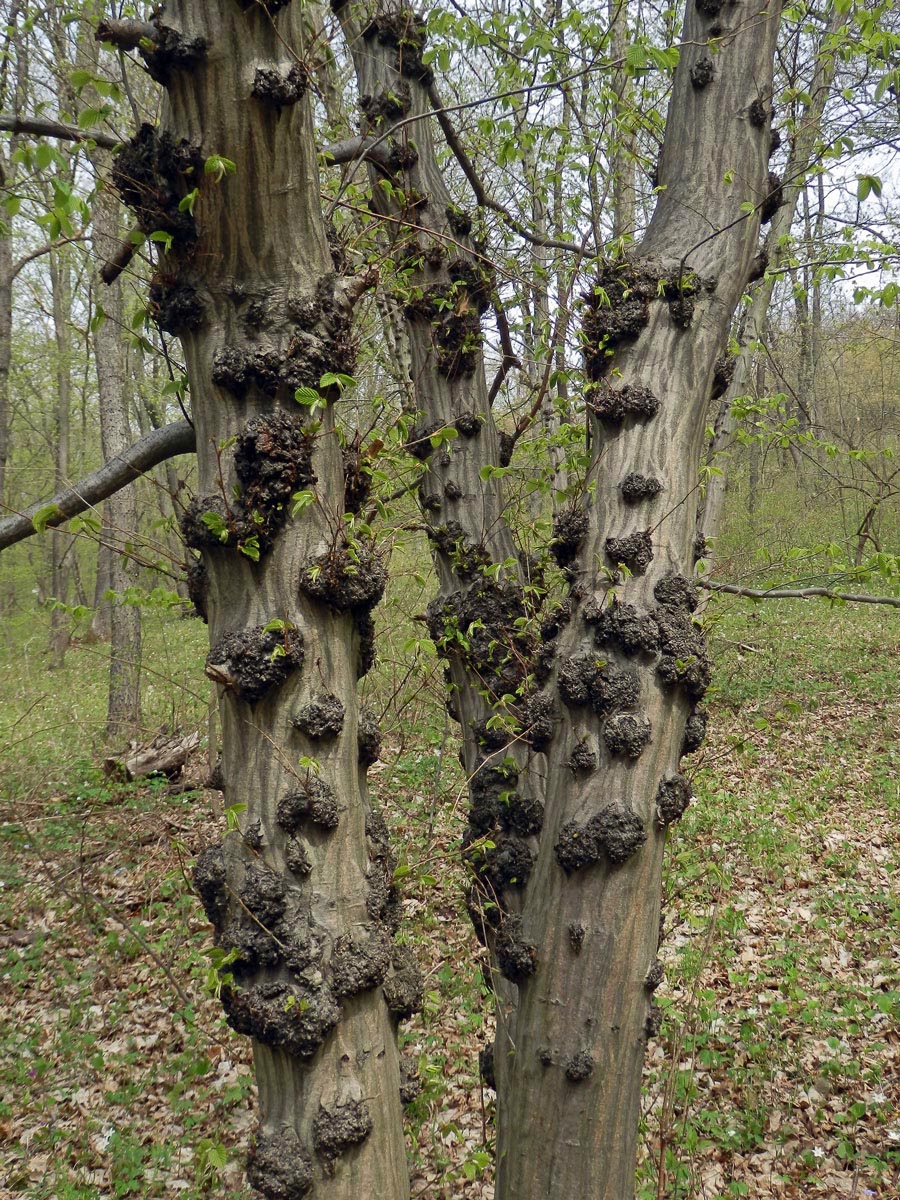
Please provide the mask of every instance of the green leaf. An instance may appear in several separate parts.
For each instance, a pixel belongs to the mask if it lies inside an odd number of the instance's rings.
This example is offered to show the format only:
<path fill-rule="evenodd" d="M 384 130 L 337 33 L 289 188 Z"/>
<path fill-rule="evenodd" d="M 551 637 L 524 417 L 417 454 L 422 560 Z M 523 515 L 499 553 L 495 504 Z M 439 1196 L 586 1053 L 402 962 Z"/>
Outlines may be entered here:
<path fill-rule="evenodd" d="M 301 387 L 295 390 L 294 397 L 296 402 L 304 406 L 309 407 L 313 406 L 319 403 L 322 398 L 319 392 L 315 389 L 311 387 Z"/>
<path fill-rule="evenodd" d="M 54 502 L 41 507 L 32 518 L 32 523 L 37 533 L 44 533 L 50 521 L 62 516 L 62 510 Z"/>

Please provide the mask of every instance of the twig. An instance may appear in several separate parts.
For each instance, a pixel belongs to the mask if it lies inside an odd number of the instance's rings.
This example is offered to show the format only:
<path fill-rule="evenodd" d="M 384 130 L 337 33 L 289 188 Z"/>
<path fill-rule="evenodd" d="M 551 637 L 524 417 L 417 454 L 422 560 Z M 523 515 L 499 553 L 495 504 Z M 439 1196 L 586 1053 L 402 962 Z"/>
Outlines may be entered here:
<path fill-rule="evenodd" d="M 777 599 L 801 599 L 820 597 L 846 602 L 876 604 L 900 607 L 900 598 L 856 593 L 839 592 L 823 587 L 813 587 L 798 589 L 753 589 L 730 584 L 720 583 L 709 580 L 695 579 L 695 585 L 709 591 L 727 593 L 756 600 Z"/>

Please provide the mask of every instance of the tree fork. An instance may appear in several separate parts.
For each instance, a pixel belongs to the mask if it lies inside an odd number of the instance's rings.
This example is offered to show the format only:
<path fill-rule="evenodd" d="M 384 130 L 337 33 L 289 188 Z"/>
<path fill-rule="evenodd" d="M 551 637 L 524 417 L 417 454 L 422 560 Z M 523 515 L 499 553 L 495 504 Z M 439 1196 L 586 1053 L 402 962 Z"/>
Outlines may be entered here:
<path fill-rule="evenodd" d="M 248 1178 L 264 1196 L 347 1200 L 366 1194 L 402 1200 L 409 1194 L 400 1105 L 396 1020 L 415 1008 L 418 995 L 402 952 L 393 944 L 397 909 L 384 827 L 368 799 L 356 681 L 371 663 L 371 611 L 385 576 L 373 550 L 362 595 L 343 538 L 344 474 L 333 409 L 319 379 L 327 372 L 352 372 L 351 302 L 358 289 L 335 274 L 320 208 L 311 107 L 301 88 L 291 105 L 269 103 L 257 85 L 260 71 L 286 79 L 304 50 L 304 18 L 300 4 L 172 1 L 154 20 L 160 38 L 136 44 L 167 91 L 161 127 L 144 127 L 118 154 L 113 179 L 146 234 L 161 229 L 171 238 L 150 288 L 160 325 L 181 339 L 190 380 L 198 464 L 198 494 L 182 521 L 186 541 L 199 554 L 192 587 L 211 628 L 207 674 L 219 685 L 223 752 L 219 774 L 229 807 L 242 806 L 240 829 L 203 853 L 197 864 L 196 884 L 229 965 L 221 993 L 230 1024 L 253 1038 L 261 1122 L 250 1160 Z M 301 715 L 324 691 L 340 705 L 342 720 L 327 737 L 315 737 Z M 312 422 L 293 398 L 298 386 L 320 390 L 320 414 Z M 292 495 L 313 492 L 314 502 L 291 520 Z"/>

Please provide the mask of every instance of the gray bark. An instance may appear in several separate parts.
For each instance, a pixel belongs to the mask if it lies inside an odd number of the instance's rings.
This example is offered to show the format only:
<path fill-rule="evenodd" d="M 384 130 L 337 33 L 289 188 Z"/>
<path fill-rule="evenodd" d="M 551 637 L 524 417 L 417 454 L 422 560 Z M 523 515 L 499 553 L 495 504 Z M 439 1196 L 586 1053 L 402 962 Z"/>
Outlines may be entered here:
<path fill-rule="evenodd" d="M 316 387 L 323 372 L 351 368 L 347 339 L 353 286 L 336 277 L 322 219 L 309 96 L 298 97 L 290 73 L 305 33 L 303 7 L 172 0 L 164 21 L 196 52 L 189 69 L 154 57 L 167 88 L 161 135 L 181 148 L 180 171 L 145 132 L 120 160 L 122 183 L 149 169 L 148 187 L 130 193 L 144 227 L 169 227 L 175 240 L 155 276 L 152 293 L 163 327 L 180 336 L 188 370 L 197 436 L 198 498 L 183 522 L 187 541 L 200 551 L 207 585 L 195 589 L 208 614 L 211 648 L 206 672 L 220 685 L 223 779 L 228 806 L 242 804 L 241 831 L 201 856 L 196 880 L 222 949 L 239 947 L 235 987 L 222 988 L 226 1012 L 234 1027 L 253 1036 L 261 1126 L 251 1157 L 250 1179 L 265 1196 L 304 1195 L 312 1186 L 320 1200 L 408 1196 L 394 1021 L 399 1007 L 390 895 L 392 868 L 358 761 L 357 674 L 367 666 L 368 610 L 380 570 L 369 546 L 343 543 L 344 468 L 328 394 L 314 423 L 292 397 L 297 386 Z M 307 710 L 323 690 L 339 700 L 344 718 L 328 738 L 315 736 Z M 314 489 L 316 502 L 291 521 L 291 493 Z M 236 164 L 217 181 L 202 165 L 213 154 Z M 178 199 L 199 186 L 193 221 L 178 209 Z M 358 572 L 350 552 L 368 556 L 368 570 Z"/>
<path fill-rule="evenodd" d="M 124 600 L 127 588 L 138 585 L 139 569 L 127 546 L 138 537 L 138 506 L 136 489 L 131 486 L 113 494 L 106 502 L 98 563 L 98 576 L 108 575 L 108 587 L 114 594 L 109 606 L 110 652 L 107 734 L 112 739 L 133 734 L 141 723 L 141 608 Z M 122 340 L 123 310 L 121 284 L 118 280 L 108 286 L 97 283 L 97 295 L 107 317 L 94 329 L 93 340 L 98 384 L 101 448 L 105 463 L 126 452 L 132 441 L 128 418 L 129 389 L 125 369 L 125 348 Z M 95 197 L 93 209 L 93 248 L 99 271 L 116 252 L 119 242 L 118 201 L 110 189 L 101 187 Z M 97 153 L 94 162 L 102 170 L 110 156 Z"/>
<path fill-rule="evenodd" d="M 60 491 L 69 480 L 70 406 L 71 402 L 70 341 L 68 322 L 71 300 L 67 265 L 58 252 L 50 254 L 53 323 L 55 339 L 56 406 L 55 411 L 55 460 L 54 475 L 56 490 Z M 68 590 L 68 572 L 65 562 L 68 539 L 55 530 L 51 535 L 51 592 L 53 599 L 62 604 L 66 603 Z M 51 621 L 49 650 L 51 670 L 62 667 L 70 639 L 68 615 L 61 608 L 55 607 L 51 613 Z"/>
<path fill-rule="evenodd" d="M 395 172 L 398 186 L 429 201 L 409 215 L 408 254 L 432 260 L 414 271 L 407 313 L 423 422 L 417 446 L 434 426 L 457 425 L 452 451 L 429 456 L 421 493 L 438 566 L 441 593 L 429 608 L 429 627 L 451 670 L 453 715 L 461 722 L 466 770 L 472 781 L 469 845 L 488 837 L 494 845 L 468 855 L 476 877 L 472 913 L 491 949 L 498 997 L 498 1030 L 493 1059 L 498 1093 L 497 1200 L 622 1200 L 632 1194 L 641 1073 L 657 945 L 663 827 L 689 799 L 677 768 L 689 710 L 704 688 L 708 663 L 687 611 L 697 601 L 685 579 L 692 566 L 693 516 L 684 502 L 698 470 L 712 369 L 749 272 L 760 222 L 739 212 L 742 201 L 763 202 L 769 132 L 747 120 L 752 100 L 770 93 L 777 18 L 762 12 L 735 25 L 723 40 L 715 84 L 702 93 L 690 83 L 690 70 L 704 53 L 711 19 L 689 7 L 661 167 L 662 194 L 645 242 L 628 261 L 603 272 L 612 303 L 628 319 L 627 295 L 641 294 L 632 335 L 617 347 L 613 386 L 601 346 L 592 358 L 592 441 L 597 492 L 589 509 L 569 513 L 576 536 L 557 525 L 556 551 L 572 586 L 569 608 L 539 642 L 534 633 L 535 606 L 525 565 L 517 562 L 499 482 L 480 473 L 501 461 L 498 436 L 485 400 L 481 356 L 454 357 L 447 349 L 462 342 L 477 350 L 478 259 L 464 235 L 445 220 L 446 192 L 435 163 L 415 57 L 424 31 L 406 26 L 402 58 L 379 36 L 366 37 L 347 8 L 339 11 L 356 66 L 359 92 L 378 98 L 397 91 L 399 72 L 409 81 L 410 102 L 396 134 L 415 140 L 415 157 Z M 614 602 L 632 606 L 645 634 L 644 654 L 628 659 L 624 634 L 612 631 L 598 654 L 592 624 L 601 624 Z M 638 472 L 663 486 L 658 498 L 627 505 L 618 485 Z M 616 558 L 631 559 L 632 573 L 619 579 L 612 572 Z M 389 209 L 375 186 L 372 203 L 396 220 L 403 212 Z M 659 404 L 635 415 L 648 387 Z M 741 189 L 724 185 L 726 167 L 735 167 Z M 621 741 L 630 739 L 640 757 L 623 757 Z M 378 119 L 379 134 L 392 128 L 387 115 Z M 648 746 L 640 740 L 646 722 L 653 735 Z M 507 735 L 487 724 L 506 721 Z"/>

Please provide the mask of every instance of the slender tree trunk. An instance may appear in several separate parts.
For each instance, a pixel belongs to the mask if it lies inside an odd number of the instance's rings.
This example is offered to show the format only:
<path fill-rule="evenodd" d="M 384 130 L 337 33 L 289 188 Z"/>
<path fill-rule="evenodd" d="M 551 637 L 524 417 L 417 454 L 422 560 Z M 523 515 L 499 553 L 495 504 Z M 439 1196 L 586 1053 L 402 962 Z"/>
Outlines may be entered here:
<path fill-rule="evenodd" d="M 789 253 L 788 240 L 802 185 L 821 132 L 821 123 L 836 68 L 836 56 L 833 43 L 849 19 L 849 11 L 834 9 L 819 47 L 809 93 L 810 97 L 796 131 L 784 175 L 783 202 L 774 215 L 760 269 L 773 268 L 759 280 L 754 291 L 740 352 L 735 361 L 730 383 L 726 382 L 715 424 L 715 433 L 708 450 L 708 461 L 713 462 L 731 442 L 738 423 L 732 411 L 735 400 L 749 393 L 753 359 L 763 341 L 765 327 L 779 267 L 785 262 Z M 710 569 L 714 558 L 714 541 L 721 523 L 726 485 L 726 475 L 723 467 L 722 474 L 710 476 L 698 522 L 698 540 L 706 547 L 704 556 Z"/>
<path fill-rule="evenodd" d="M 371 543 L 347 530 L 342 456 L 330 390 L 319 386 L 324 372 L 352 372 L 351 308 L 361 283 L 336 276 L 321 214 L 310 100 L 295 64 L 304 57 L 305 15 L 301 4 L 172 1 L 158 21 L 171 29 L 157 52 L 142 43 L 167 93 L 161 130 L 143 129 L 118 157 L 115 178 L 146 231 L 167 230 L 174 240 L 150 287 L 162 328 L 182 337 L 197 435 L 198 495 L 182 522 L 186 540 L 201 555 L 193 590 L 208 616 L 211 647 L 206 672 L 220 687 L 223 781 L 228 806 L 243 806 L 241 829 L 201 856 L 195 878 L 221 947 L 237 954 L 222 994 L 230 1024 L 253 1038 L 261 1124 L 249 1167 L 250 1181 L 269 1198 L 314 1194 L 322 1200 L 408 1196 L 394 1020 L 417 1006 L 416 987 L 408 957 L 394 946 L 393 869 L 380 819 L 370 804 L 364 779 L 373 733 L 358 711 L 357 678 L 372 662 L 371 608 L 383 588 L 384 568 Z M 300 386 L 321 397 L 315 413 L 293 400 Z M 314 500 L 292 519 L 291 510 L 311 494 Z"/>
<path fill-rule="evenodd" d="M 391 180 L 403 194 L 429 198 L 414 214 L 391 208 L 373 168 L 373 208 L 405 220 L 414 300 L 406 306 L 423 422 L 413 447 L 428 462 L 420 494 L 437 561 L 441 592 L 429 608 L 429 627 L 450 668 L 453 713 L 461 723 L 471 800 L 467 856 L 473 869 L 472 915 L 492 954 L 499 1021 L 492 1063 L 498 1091 L 497 1200 L 622 1200 L 632 1196 L 643 1048 L 652 1029 L 664 829 L 687 805 L 690 787 L 676 768 L 686 738 L 691 749 L 702 739 L 703 716 L 690 711 L 708 684 L 709 666 L 701 637 L 689 617 L 698 597 L 686 578 L 692 567 L 693 517 L 685 503 L 697 476 L 712 372 L 756 250 L 759 216 L 741 217 L 740 203 L 765 199 L 769 122 L 747 119 L 754 98 L 770 94 L 777 18 L 763 12 L 729 30 L 716 61 L 716 80 L 703 91 L 689 75 L 704 55 L 712 17 L 689 6 L 661 166 L 662 193 L 647 237 L 635 255 L 605 268 L 599 281 L 612 308 L 598 300 L 588 317 L 593 502 L 558 514 L 552 550 L 572 586 L 567 603 L 538 622 L 539 597 L 505 522 L 502 488 L 489 469 L 509 461 L 486 404 L 477 317 L 485 305 L 483 262 L 467 241 L 467 223 L 448 206 L 425 115 L 424 24 L 408 13 L 369 13 L 345 5 L 338 10 L 355 63 L 360 93 L 374 98 L 372 131 L 415 145 Z M 430 431 L 452 424 L 459 434 L 450 453 L 422 446 Z M 377 100 L 397 94 L 402 77 L 410 99 L 399 114 Z M 745 186 L 726 186 L 726 159 Z"/>
<path fill-rule="evenodd" d="M 53 474 L 57 492 L 69 482 L 69 462 L 71 379 L 70 338 L 68 324 L 71 300 L 67 265 L 59 251 L 50 254 L 50 266 L 56 359 L 55 469 Z M 70 541 L 62 531 L 54 529 L 50 536 L 52 569 L 51 592 L 55 601 L 65 604 L 68 592 L 68 571 L 64 560 Z M 70 620 L 62 608 L 53 608 L 51 616 L 50 647 L 50 668 L 55 669 L 62 667 L 70 639 Z"/>
<path fill-rule="evenodd" d="M 126 589 L 137 586 L 140 570 L 127 548 L 137 537 L 139 519 L 137 493 L 134 484 L 112 495 L 105 503 L 104 523 L 109 531 L 101 543 L 101 554 L 106 547 L 107 563 L 98 562 L 98 578 L 106 568 L 113 596 L 110 611 L 110 655 L 107 734 L 112 740 L 130 735 L 139 728 L 141 715 L 141 667 L 142 639 L 140 606 L 126 602 Z M 125 451 L 133 441 L 128 420 L 129 387 L 125 370 L 125 350 L 122 338 L 123 310 L 120 280 L 104 288 L 98 277 L 98 292 L 106 317 L 94 330 L 93 339 L 98 385 L 101 445 L 105 462 Z M 121 243 L 118 217 L 119 203 L 109 188 L 99 188 L 93 205 L 93 245 L 99 273 L 115 256 Z M 96 151 L 98 168 L 108 167 L 108 154 Z"/>

